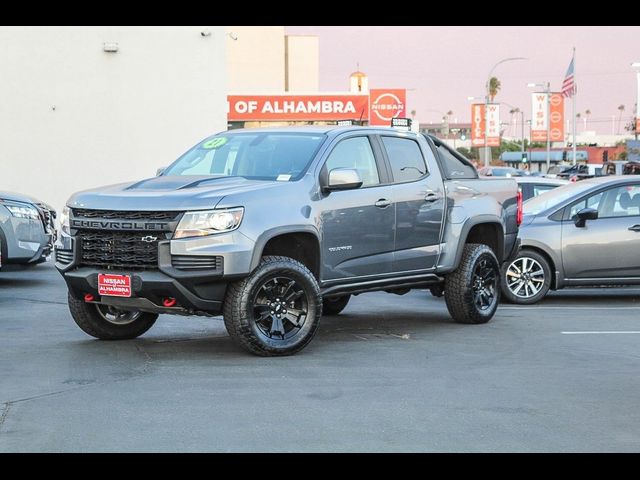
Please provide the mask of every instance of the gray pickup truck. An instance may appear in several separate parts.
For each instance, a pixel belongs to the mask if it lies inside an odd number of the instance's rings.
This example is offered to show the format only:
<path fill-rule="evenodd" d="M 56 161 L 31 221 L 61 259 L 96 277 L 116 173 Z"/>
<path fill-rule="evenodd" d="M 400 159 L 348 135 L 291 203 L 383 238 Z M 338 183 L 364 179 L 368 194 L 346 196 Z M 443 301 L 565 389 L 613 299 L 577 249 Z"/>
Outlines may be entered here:
<path fill-rule="evenodd" d="M 70 198 L 61 218 L 61 231 L 55 247 L 56 266 L 67 282 L 69 307 L 75 322 L 88 334 L 101 339 L 130 339 L 145 333 L 161 313 L 216 316 L 222 313 L 229 335 L 247 351 L 263 356 L 290 355 L 306 347 L 316 332 L 322 314 L 339 314 L 353 295 L 377 290 L 403 295 L 413 288 L 429 288 L 434 295 L 444 295 L 449 312 L 457 322 L 476 324 L 488 322 L 496 311 L 500 293 L 500 265 L 517 252 L 518 219 L 522 212 L 514 179 L 480 179 L 470 162 L 434 138 L 386 128 L 328 127 L 239 130 L 217 134 L 199 143 L 154 178 L 77 193 Z"/>

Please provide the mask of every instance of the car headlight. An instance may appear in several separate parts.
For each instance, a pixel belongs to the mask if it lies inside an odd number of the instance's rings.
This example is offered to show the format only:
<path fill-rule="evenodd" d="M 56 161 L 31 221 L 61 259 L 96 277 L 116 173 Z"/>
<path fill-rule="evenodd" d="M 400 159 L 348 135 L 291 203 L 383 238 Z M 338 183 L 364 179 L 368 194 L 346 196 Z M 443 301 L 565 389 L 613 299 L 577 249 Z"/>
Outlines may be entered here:
<path fill-rule="evenodd" d="M 185 213 L 179 223 L 174 236 L 175 239 L 190 237 L 205 236 L 232 231 L 238 228 L 242 220 L 244 209 L 243 207 L 222 210 L 198 211 Z"/>
<path fill-rule="evenodd" d="M 64 206 L 61 213 L 60 218 L 60 223 L 61 229 L 64 233 L 69 234 L 70 234 L 70 210 L 68 206 Z"/>
<path fill-rule="evenodd" d="M 4 203 L 5 206 L 14 217 L 18 218 L 22 218 L 36 220 L 40 220 L 40 214 L 36 208 L 28 204 L 20 204 L 16 203 L 10 204 Z"/>

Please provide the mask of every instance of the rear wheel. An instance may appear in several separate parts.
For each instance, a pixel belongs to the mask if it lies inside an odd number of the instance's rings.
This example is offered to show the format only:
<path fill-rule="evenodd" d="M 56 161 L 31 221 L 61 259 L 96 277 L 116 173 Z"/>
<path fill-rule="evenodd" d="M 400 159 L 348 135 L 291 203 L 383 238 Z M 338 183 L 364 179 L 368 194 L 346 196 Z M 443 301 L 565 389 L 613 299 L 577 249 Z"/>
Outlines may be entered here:
<path fill-rule="evenodd" d="M 323 300 L 323 315 L 337 315 L 342 312 L 347 305 L 350 299 L 351 295 L 344 295 L 344 296 L 325 298 Z"/>
<path fill-rule="evenodd" d="M 502 272 L 502 291 L 506 300 L 512 303 L 521 304 L 533 304 L 538 302 L 544 298 L 550 289 L 552 276 L 550 264 L 545 257 L 537 252 L 530 250 L 521 250 L 516 258 L 511 262 L 505 265 Z"/>
<path fill-rule="evenodd" d="M 495 313 L 499 302 L 500 294 L 499 282 L 500 276 L 500 268 L 494 252 L 487 246 L 483 244 L 466 244 L 464 249 L 462 258 L 457 270 L 446 276 L 444 294 L 448 311 L 456 322 L 468 324 L 479 324 L 488 322 Z"/>
<path fill-rule="evenodd" d="M 69 310 L 76 324 L 86 333 L 96 338 L 104 340 L 116 340 L 133 339 L 143 334 L 150 329 L 158 318 L 157 314 L 134 311 L 121 310 L 111 306 L 85 302 L 77 298 L 69 292 L 68 297 Z"/>

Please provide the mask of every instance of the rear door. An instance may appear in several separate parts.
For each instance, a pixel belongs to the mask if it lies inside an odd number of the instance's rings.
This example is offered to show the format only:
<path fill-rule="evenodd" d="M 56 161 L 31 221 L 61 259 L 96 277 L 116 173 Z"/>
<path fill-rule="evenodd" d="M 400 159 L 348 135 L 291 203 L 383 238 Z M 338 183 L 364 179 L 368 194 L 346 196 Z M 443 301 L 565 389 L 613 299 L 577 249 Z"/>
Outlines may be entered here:
<path fill-rule="evenodd" d="M 440 242 L 444 208 L 444 190 L 443 183 L 433 152 L 428 145 L 419 143 L 416 139 L 408 136 L 381 135 L 379 139 L 385 152 L 393 184 L 393 196 L 396 211 L 393 271 L 397 273 L 434 269 L 440 253 Z M 426 155 L 431 159 L 432 171 L 427 166 Z"/>
<path fill-rule="evenodd" d="M 568 207 L 568 212 L 562 225 L 562 256 L 566 278 L 575 279 L 640 277 L 640 203 L 640 182 L 635 182 L 630 184 L 612 187 L 584 198 Z M 571 218 L 581 209 L 586 207 L 598 209 L 599 216 L 598 220 L 587 221 L 584 228 L 577 228 Z"/>

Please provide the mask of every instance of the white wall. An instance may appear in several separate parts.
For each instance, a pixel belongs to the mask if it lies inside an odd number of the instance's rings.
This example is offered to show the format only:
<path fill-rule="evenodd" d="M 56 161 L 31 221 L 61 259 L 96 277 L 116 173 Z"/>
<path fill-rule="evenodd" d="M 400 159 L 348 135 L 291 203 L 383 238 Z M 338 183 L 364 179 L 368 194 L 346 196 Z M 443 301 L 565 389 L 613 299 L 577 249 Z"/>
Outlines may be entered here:
<path fill-rule="evenodd" d="M 317 92 L 319 89 L 319 38 L 316 36 L 301 36 L 287 35 L 285 39 L 286 45 L 286 90 L 292 92 Z"/>
<path fill-rule="evenodd" d="M 227 26 L 226 48 L 228 79 L 228 89 L 230 93 L 282 93 L 285 88 L 285 43 L 284 26 Z"/>
<path fill-rule="evenodd" d="M 71 193 L 96 186 L 153 176 L 157 167 L 166 165 L 203 137 L 226 128 L 225 27 L 0 27 L 0 189 L 30 194 L 60 209 Z M 118 42 L 118 53 L 104 53 L 103 42 Z M 211 31 L 211 36 L 202 36 L 200 31 Z"/>

